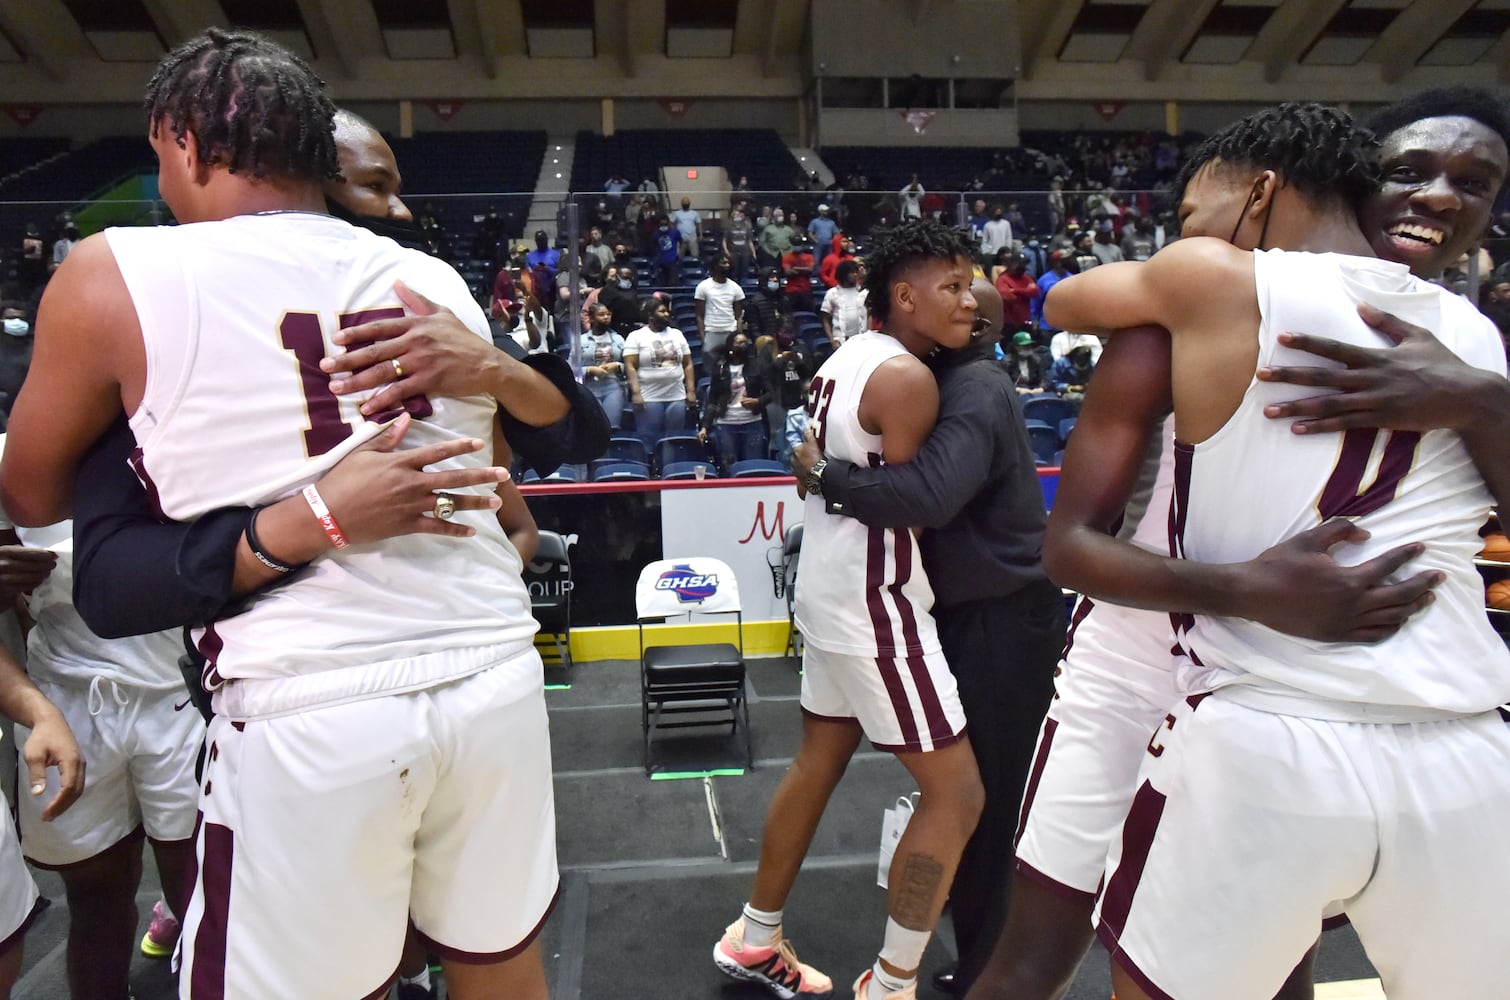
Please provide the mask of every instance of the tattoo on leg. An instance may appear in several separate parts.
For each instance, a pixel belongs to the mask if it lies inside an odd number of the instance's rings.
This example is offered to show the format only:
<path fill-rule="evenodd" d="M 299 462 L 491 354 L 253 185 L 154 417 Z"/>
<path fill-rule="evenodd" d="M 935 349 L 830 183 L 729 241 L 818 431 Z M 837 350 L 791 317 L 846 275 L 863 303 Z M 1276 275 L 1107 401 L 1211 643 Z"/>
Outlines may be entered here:
<path fill-rule="evenodd" d="M 927 931 L 932 929 L 931 921 L 934 902 L 942 881 L 944 865 L 926 854 L 909 853 L 906 857 L 901 878 L 891 904 L 891 916 L 898 924 L 907 929 Z"/>

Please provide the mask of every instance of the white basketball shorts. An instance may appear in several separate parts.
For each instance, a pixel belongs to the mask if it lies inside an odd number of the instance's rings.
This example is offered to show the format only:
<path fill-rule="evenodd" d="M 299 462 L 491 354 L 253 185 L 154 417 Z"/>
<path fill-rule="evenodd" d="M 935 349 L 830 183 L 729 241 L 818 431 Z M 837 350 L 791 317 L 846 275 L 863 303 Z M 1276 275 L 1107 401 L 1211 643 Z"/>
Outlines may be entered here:
<path fill-rule="evenodd" d="M 1056 678 L 1056 692 L 1040 731 L 1037 751 L 1024 794 L 1017 837 L 1016 870 L 1052 890 L 1091 902 L 1104 874 L 1107 852 L 1120 830 L 1134 795 L 1146 745 L 1177 699 L 1173 685 L 1171 649 L 1175 641 L 1168 614 L 1106 604 L 1082 597 L 1077 604 Z"/>
<path fill-rule="evenodd" d="M 539 656 L 531 651 L 445 685 L 241 723 L 218 718 L 211 722 L 196 844 L 197 873 L 181 937 L 180 997 L 196 1000 L 308 996 L 357 998 L 382 995 L 394 973 L 410 921 L 431 950 L 446 959 L 481 964 L 505 959 L 527 948 L 543 925 L 558 890 L 550 747 Z"/>
<path fill-rule="evenodd" d="M 1332 722 L 1272 714 L 1235 704 L 1220 693 L 1186 699 L 1150 747 L 1124 830 L 1110 855 L 1106 886 L 1097 904 L 1097 931 L 1115 961 L 1154 998 L 1271 999 L 1315 939 L 1325 913 L 1344 908 L 1392 1000 L 1435 1000 L 1503 995 L 1503 902 L 1510 894 L 1510 855 L 1504 840 L 1510 825 L 1510 731 L 1498 712 L 1447 721 L 1400 724 Z"/>
<path fill-rule="evenodd" d="M 4 956 L 20 943 L 36 914 L 39 897 L 38 889 L 22 857 L 15 830 L 9 811 L 0 798 L 0 956 Z M 27 797 L 30 793 L 28 788 L 21 788 L 18 797 Z"/>
<path fill-rule="evenodd" d="M 19 795 L 18 810 L 25 856 L 40 867 L 63 867 L 92 858 L 142 829 L 153 840 L 168 842 L 190 839 L 194 830 L 198 789 L 193 771 L 206 726 L 183 689 L 156 690 L 134 687 L 101 679 L 91 684 L 41 679 L 36 684 L 59 709 L 71 728 L 85 760 L 85 790 L 70 808 L 51 822 L 42 822 L 41 809 L 56 793 L 57 772 L 49 771 L 49 786 L 44 796 Z M 18 742 L 28 733 L 18 726 Z"/>
<path fill-rule="evenodd" d="M 805 646 L 800 703 L 804 712 L 821 719 L 858 721 L 875 748 L 894 753 L 939 750 L 959 741 L 965 733 L 966 723 L 955 680 L 941 652 L 893 657 L 871 657 L 821 650 L 810 642 Z"/>

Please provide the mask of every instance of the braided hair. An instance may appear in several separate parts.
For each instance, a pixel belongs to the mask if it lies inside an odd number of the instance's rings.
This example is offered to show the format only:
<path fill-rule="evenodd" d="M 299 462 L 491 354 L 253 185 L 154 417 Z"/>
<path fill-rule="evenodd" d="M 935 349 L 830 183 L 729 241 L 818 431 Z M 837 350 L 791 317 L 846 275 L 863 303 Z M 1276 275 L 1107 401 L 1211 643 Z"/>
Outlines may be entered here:
<path fill-rule="evenodd" d="M 865 283 L 868 309 L 878 321 L 885 323 L 889 317 L 891 287 L 898 282 L 912 265 L 927 260 L 953 261 L 960 258 L 973 259 L 976 247 L 965 232 L 931 219 L 913 219 L 902 223 L 890 230 L 879 233 L 865 259 L 867 274 Z"/>
<path fill-rule="evenodd" d="M 1201 167 L 1214 161 L 1227 166 L 1239 165 L 1277 172 L 1284 182 L 1312 201 L 1340 200 L 1354 211 L 1377 187 L 1379 181 L 1378 142 L 1373 133 L 1340 109 L 1314 102 L 1288 102 L 1245 117 L 1207 138 L 1183 166 L 1174 190 L 1182 192 Z"/>
<path fill-rule="evenodd" d="M 194 132 L 199 159 L 206 163 L 223 165 L 232 173 L 245 172 L 258 179 L 273 176 L 317 182 L 340 177 L 333 134 L 334 105 L 325 92 L 323 82 L 297 55 L 256 33 L 211 28 L 173 50 L 161 61 L 147 85 L 145 103 L 149 129 L 169 128 L 182 148 L 186 133 Z"/>

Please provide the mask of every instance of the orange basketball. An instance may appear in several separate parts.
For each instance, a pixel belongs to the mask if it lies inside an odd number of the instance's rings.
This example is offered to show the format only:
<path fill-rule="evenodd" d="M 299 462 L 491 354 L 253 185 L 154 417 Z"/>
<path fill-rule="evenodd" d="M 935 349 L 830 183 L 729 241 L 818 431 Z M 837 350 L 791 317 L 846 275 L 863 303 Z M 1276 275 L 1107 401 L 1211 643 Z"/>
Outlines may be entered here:
<path fill-rule="evenodd" d="M 1493 560 L 1510 562 L 1510 540 L 1504 533 L 1493 533 L 1483 539 L 1484 545 L 1480 554 L 1482 558 Z"/>
<path fill-rule="evenodd" d="M 1498 580 L 1489 585 L 1486 592 L 1486 603 L 1490 607 L 1502 610 L 1510 610 L 1510 580 Z"/>

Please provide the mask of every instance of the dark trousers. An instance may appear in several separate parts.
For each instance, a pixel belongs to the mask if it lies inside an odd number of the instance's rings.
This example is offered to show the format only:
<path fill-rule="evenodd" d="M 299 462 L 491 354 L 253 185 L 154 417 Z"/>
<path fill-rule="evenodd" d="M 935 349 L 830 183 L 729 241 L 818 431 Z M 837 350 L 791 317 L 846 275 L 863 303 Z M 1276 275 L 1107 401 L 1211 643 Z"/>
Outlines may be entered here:
<path fill-rule="evenodd" d="M 965 849 L 950 892 L 950 910 L 960 957 L 957 981 L 966 989 L 983 968 L 1004 926 L 1015 855 L 1013 848 L 1021 801 L 1043 717 L 1054 692 L 1054 674 L 1064 643 L 1066 628 L 1065 601 L 1058 587 L 1045 580 L 1005 597 L 934 609 L 941 645 L 957 684 L 985 794 L 985 804 L 977 829 Z"/>

